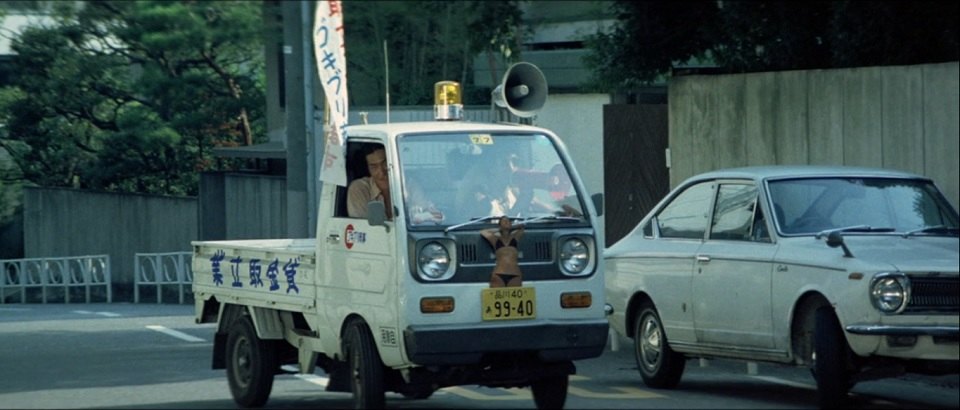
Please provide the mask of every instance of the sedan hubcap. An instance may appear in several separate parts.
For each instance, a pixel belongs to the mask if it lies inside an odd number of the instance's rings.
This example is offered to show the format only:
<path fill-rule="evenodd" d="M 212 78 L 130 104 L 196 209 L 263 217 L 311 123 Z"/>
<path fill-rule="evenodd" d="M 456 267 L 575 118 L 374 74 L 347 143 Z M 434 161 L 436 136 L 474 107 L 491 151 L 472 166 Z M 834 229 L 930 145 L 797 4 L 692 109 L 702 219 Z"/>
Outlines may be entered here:
<path fill-rule="evenodd" d="M 641 330 L 639 352 L 644 366 L 649 369 L 654 369 L 658 366 L 662 348 L 661 342 L 662 340 L 661 331 L 657 323 L 649 317 L 644 319 Z"/>

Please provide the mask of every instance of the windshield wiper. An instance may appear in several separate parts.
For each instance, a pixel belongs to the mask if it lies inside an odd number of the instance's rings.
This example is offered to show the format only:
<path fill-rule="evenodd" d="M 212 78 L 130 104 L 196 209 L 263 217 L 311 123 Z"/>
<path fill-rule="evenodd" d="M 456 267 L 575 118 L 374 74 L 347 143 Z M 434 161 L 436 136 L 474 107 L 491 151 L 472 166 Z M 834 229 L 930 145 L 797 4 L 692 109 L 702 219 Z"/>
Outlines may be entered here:
<path fill-rule="evenodd" d="M 521 220 L 513 226 L 520 226 L 525 225 L 536 222 L 545 221 L 572 221 L 577 222 L 582 220 L 582 218 L 566 216 L 548 215 L 543 215 L 539 216 L 533 217 Z"/>
<path fill-rule="evenodd" d="M 582 218 L 565 216 L 549 215 L 543 215 L 529 218 L 508 217 L 513 223 L 512 227 L 520 227 L 534 222 L 547 221 L 572 221 L 577 222 L 582 220 Z M 485 223 L 499 219 L 506 216 L 500 215 L 495 215 L 476 218 L 466 222 L 447 227 L 443 232 L 446 233 L 460 228 L 477 224 Z"/>
<path fill-rule="evenodd" d="M 469 221 L 447 227 L 444 231 L 445 234 L 453 230 L 472 225 L 490 222 L 490 221 L 499 219 L 503 216 L 499 215 L 495 215 L 493 216 L 488 216 L 472 219 Z"/>
<path fill-rule="evenodd" d="M 828 235 L 834 232 L 865 232 L 876 233 L 889 232 L 893 232 L 896 230 L 894 228 L 884 227 L 872 227 L 869 225 L 855 225 L 853 226 L 844 227 L 838 228 L 828 229 L 818 232 L 815 236 L 816 239 L 819 239 Z"/>
<path fill-rule="evenodd" d="M 919 234 L 930 233 L 939 233 L 956 235 L 960 235 L 960 228 L 953 227 L 949 227 L 942 225 L 936 225 L 917 229 L 906 232 L 901 235 L 905 238 Z"/>

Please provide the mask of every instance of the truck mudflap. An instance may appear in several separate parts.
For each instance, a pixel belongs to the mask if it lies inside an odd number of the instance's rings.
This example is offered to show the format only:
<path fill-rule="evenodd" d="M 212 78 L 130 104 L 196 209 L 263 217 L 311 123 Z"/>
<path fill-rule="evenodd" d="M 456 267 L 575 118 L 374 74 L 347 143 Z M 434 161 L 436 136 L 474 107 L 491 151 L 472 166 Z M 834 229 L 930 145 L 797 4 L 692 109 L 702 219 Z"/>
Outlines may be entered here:
<path fill-rule="evenodd" d="M 464 326 L 460 327 L 440 325 L 410 326 L 404 329 L 404 338 L 407 355 L 409 360 L 419 365 L 466 365 L 479 363 L 485 355 L 505 353 L 533 352 L 543 362 L 569 361 L 596 357 L 601 355 L 607 342 L 609 325 L 607 319 L 559 323 L 551 322 L 531 325 L 525 324 L 494 326 Z"/>

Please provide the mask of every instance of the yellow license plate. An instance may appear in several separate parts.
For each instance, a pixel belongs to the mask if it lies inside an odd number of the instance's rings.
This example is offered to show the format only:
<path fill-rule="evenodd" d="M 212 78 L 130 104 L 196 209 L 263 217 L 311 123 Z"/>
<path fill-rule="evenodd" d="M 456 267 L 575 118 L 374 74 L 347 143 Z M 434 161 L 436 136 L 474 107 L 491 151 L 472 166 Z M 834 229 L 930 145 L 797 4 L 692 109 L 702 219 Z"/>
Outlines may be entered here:
<path fill-rule="evenodd" d="M 536 294 L 534 288 L 526 287 L 504 287 L 502 288 L 493 288 L 483 289 L 481 295 L 482 320 L 504 320 L 533 319 L 536 315 Z"/>

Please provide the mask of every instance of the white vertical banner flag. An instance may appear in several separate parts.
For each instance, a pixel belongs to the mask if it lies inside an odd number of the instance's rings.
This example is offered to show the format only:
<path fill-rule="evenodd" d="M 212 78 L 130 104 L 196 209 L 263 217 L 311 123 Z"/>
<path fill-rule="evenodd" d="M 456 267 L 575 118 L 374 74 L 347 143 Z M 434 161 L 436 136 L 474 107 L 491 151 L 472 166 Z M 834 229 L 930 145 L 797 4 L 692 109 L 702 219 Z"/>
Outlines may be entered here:
<path fill-rule="evenodd" d="M 346 67 L 342 5 L 341 0 L 320 0 L 317 4 L 313 29 L 314 52 L 319 78 L 323 87 L 329 114 L 326 126 L 324 156 L 320 173 L 320 180 L 342 186 L 346 186 L 345 153 L 345 138 L 344 129 L 348 120 L 348 109 Z"/>

